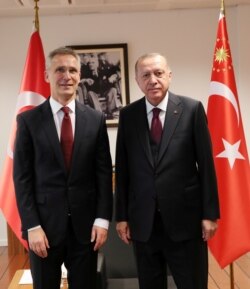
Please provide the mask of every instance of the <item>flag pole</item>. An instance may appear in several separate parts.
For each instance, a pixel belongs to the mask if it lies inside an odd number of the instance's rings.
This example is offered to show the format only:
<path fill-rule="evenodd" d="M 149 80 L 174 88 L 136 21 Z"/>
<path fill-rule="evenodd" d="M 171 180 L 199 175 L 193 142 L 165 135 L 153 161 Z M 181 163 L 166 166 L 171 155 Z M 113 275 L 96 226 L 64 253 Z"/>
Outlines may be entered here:
<path fill-rule="evenodd" d="M 233 263 L 231 263 L 230 266 L 230 288 L 233 289 L 235 288 L 234 283 L 234 270 Z"/>
<path fill-rule="evenodd" d="M 39 31 L 39 17 L 38 13 L 39 9 L 37 2 L 38 4 L 39 0 L 34 0 L 35 4 L 34 11 L 35 9 L 35 18 L 34 22 L 36 31 L 40 32 Z"/>
<path fill-rule="evenodd" d="M 230 289 L 234 289 L 235 288 L 234 283 L 234 270 L 233 263 L 234 262 L 230 263 L 229 268 L 230 266 Z M 225 17 L 225 7 L 224 0 L 221 0 L 221 12 Z"/>
<path fill-rule="evenodd" d="M 225 9 L 224 0 L 221 0 L 221 12 L 224 16 L 225 14 Z M 39 1 L 40 0 L 38 0 L 38 1 Z"/>

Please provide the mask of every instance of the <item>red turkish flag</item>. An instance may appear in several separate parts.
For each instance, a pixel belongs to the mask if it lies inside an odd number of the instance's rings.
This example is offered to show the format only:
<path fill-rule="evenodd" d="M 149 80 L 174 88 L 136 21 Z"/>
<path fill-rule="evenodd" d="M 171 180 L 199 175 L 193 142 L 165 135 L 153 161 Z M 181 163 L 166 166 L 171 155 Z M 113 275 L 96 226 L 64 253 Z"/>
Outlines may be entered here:
<path fill-rule="evenodd" d="M 250 173 L 249 162 L 242 121 L 235 79 L 228 37 L 224 9 L 223 7 L 220 14 L 214 55 L 207 114 L 208 118 L 208 123 L 212 139 L 214 160 L 217 174 L 221 214 L 221 218 L 218 223 L 218 230 L 216 234 L 209 242 L 209 246 L 212 253 L 222 268 L 223 268 L 250 250 Z"/>
<path fill-rule="evenodd" d="M 44 80 L 45 62 L 44 53 L 42 44 L 39 33 L 36 30 L 31 36 L 23 76 L 21 84 L 20 92 L 18 96 L 16 111 L 16 115 L 22 111 L 30 109 L 42 103 L 50 94 L 50 88 L 48 83 Z M 10 137 L 7 155 L 0 182 L 0 207 L 9 225 L 23 245 L 27 248 L 27 243 L 21 237 L 21 224 L 16 202 L 14 187 L 12 176 L 13 166 L 13 147 L 16 130 L 16 121 L 14 120 Z"/>

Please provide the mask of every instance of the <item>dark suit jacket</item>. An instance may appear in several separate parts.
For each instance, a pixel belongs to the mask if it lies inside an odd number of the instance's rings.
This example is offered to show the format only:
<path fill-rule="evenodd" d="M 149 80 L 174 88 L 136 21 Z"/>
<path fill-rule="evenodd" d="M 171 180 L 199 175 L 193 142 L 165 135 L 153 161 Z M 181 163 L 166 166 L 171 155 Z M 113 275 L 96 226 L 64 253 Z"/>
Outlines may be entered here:
<path fill-rule="evenodd" d="M 74 142 L 71 170 L 69 176 L 67 173 L 49 101 L 47 100 L 38 107 L 20 114 L 17 118 L 17 130 L 14 157 L 14 181 L 16 194 L 22 225 L 23 236 L 27 239 L 27 229 L 39 225 L 43 228 L 51 245 L 56 245 L 65 237 L 68 219 L 68 212 L 70 210 L 73 227 L 80 242 L 85 243 L 90 242 L 92 225 L 96 217 L 111 220 L 112 208 L 112 166 L 105 120 L 102 114 L 76 102 L 76 120 Z"/>
<path fill-rule="evenodd" d="M 207 219 L 214 220 L 219 218 L 219 209 L 216 178 L 209 132 L 207 127 L 206 116 L 201 102 L 185 97 L 179 96 L 169 93 L 169 98 L 161 144 L 157 164 L 154 164 L 149 138 L 149 131 L 146 110 L 145 97 L 139 100 L 121 110 L 120 115 L 117 143 L 116 164 L 116 221 L 129 221 L 132 238 L 138 241 L 147 241 L 152 230 L 154 216 L 156 208 L 160 209 L 165 229 L 173 240 L 179 241 L 201 236 L 201 219 Z"/>

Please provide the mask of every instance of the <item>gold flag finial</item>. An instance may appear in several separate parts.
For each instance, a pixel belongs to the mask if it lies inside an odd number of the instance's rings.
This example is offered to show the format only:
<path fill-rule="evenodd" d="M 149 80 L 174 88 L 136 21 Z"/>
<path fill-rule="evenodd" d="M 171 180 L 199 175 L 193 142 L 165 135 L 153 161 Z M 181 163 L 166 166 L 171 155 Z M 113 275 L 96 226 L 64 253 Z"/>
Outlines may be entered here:
<path fill-rule="evenodd" d="M 225 14 L 225 9 L 224 0 L 221 0 L 221 12 L 224 16 Z"/>
<path fill-rule="evenodd" d="M 40 32 L 39 31 L 39 12 L 38 14 L 39 9 L 38 4 L 37 4 L 39 0 L 34 0 L 35 4 L 34 11 L 35 9 L 35 18 L 34 22 L 36 31 Z"/>

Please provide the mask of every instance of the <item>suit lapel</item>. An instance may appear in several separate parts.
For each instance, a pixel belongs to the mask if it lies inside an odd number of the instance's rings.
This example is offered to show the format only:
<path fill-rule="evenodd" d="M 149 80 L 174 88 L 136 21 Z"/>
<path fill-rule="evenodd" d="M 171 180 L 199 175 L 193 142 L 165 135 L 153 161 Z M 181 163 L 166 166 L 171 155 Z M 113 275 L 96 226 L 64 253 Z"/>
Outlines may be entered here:
<path fill-rule="evenodd" d="M 149 136 L 149 130 L 147 116 L 146 111 L 146 107 L 145 98 L 142 98 L 140 102 L 138 104 L 138 110 L 134 110 L 136 111 L 136 116 L 135 114 L 134 118 L 136 121 L 136 126 L 138 133 L 138 135 L 144 151 L 152 167 L 154 167 L 154 162 L 151 150 Z"/>
<path fill-rule="evenodd" d="M 47 136 L 48 141 L 51 145 L 51 146 L 54 151 L 56 158 L 64 170 L 67 176 L 67 171 L 64 162 L 63 154 L 62 152 L 60 143 L 56 129 L 54 120 L 49 101 L 46 101 L 42 107 L 42 121 L 45 132 Z M 86 130 L 81 128 L 86 127 L 87 121 L 85 111 L 85 106 L 80 106 L 78 102 L 76 102 L 76 119 L 74 139 L 74 143 L 72 155 L 72 160 L 71 173 L 74 165 L 74 160 L 77 156 L 77 151 L 79 150 L 82 139 L 85 138 L 86 140 L 85 134 Z"/>
<path fill-rule="evenodd" d="M 158 158 L 158 164 L 159 164 L 163 156 L 166 151 L 172 136 L 174 132 L 179 120 L 183 110 L 183 108 L 179 99 L 171 93 L 169 91 L 169 97 L 166 114 L 163 132 L 160 148 Z"/>
<path fill-rule="evenodd" d="M 74 143 L 72 157 L 72 161 L 71 172 L 73 169 L 74 164 L 74 160 L 77 156 L 77 153 L 80 148 L 83 139 L 87 140 L 86 139 L 86 134 L 85 136 L 87 129 L 86 130 L 87 125 L 86 110 L 84 106 L 80 106 L 78 102 L 76 100 L 76 109 L 75 113 L 76 113 L 75 117 L 76 117 L 75 121 L 75 126 Z"/>
<path fill-rule="evenodd" d="M 56 158 L 61 165 L 61 166 L 65 167 L 64 162 L 63 156 L 59 140 L 53 116 L 50 105 L 48 99 L 41 108 L 42 108 L 42 121 L 45 132 L 47 136 L 48 141 L 51 145 L 51 146 L 54 151 Z"/>

